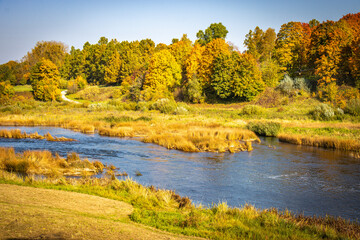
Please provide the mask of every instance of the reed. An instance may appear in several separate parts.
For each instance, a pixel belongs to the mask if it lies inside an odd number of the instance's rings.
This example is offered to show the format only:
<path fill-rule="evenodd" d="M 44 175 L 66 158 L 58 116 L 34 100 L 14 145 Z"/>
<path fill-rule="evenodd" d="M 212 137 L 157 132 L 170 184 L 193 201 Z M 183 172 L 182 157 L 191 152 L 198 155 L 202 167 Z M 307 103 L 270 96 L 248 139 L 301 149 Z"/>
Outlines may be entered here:
<path fill-rule="evenodd" d="M 36 174 L 51 175 L 51 173 L 57 172 L 61 175 L 81 175 L 83 171 L 93 174 L 103 171 L 104 166 L 99 162 L 93 163 L 86 159 L 80 159 L 75 153 L 75 157 L 71 158 L 69 156 L 66 159 L 62 158 L 58 155 L 54 155 L 48 151 L 25 151 L 21 153 L 15 153 L 14 148 L 6 148 L 0 147 L 0 168 L 7 171 L 12 172 L 16 172 L 30 174 Z"/>
<path fill-rule="evenodd" d="M 38 139 L 40 140 L 45 139 L 48 141 L 77 141 L 74 139 L 63 137 L 54 137 L 49 133 L 48 133 L 43 136 L 39 135 L 37 132 L 28 134 L 25 132 L 21 132 L 21 130 L 19 129 L 13 129 L 9 130 L 5 129 L 1 129 L 3 130 L 0 130 L 0 138 L 7 138 L 22 139 L 29 138 L 34 139 Z"/>
<path fill-rule="evenodd" d="M 359 152 L 360 150 L 360 143 L 358 140 L 352 139 L 341 139 L 333 137 L 313 136 L 308 136 L 297 134 L 287 134 L 283 133 L 278 136 L 279 140 L 283 142 L 286 142 L 299 145 L 303 145 L 310 146 L 327 148 L 343 150 L 348 151 L 354 151 Z"/>

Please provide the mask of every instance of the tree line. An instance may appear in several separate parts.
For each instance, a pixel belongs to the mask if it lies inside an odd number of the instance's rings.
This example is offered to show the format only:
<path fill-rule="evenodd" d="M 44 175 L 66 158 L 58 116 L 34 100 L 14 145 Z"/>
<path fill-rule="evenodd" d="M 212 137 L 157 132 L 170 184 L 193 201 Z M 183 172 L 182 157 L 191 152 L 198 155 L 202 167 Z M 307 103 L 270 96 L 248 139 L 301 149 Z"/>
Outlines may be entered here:
<path fill-rule="evenodd" d="M 91 85 L 105 85 L 120 86 L 123 97 L 133 101 L 154 100 L 161 98 L 172 98 L 192 102 L 217 101 L 250 101 L 267 87 L 276 87 L 283 78 L 304 78 L 312 89 L 322 96 L 332 95 L 339 86 L 344 85 L 360 89 L 360 13 L 356 14 L 348 14 L 337 21 L 326 21 L 321 23 L 313 18 L 309 23 L 291 22 L 283 24 L 277 34 L 273 28 L 263 30 L 258 27 L 249 31 L 244 42 L 248 50 L 241 52 L 230 43 L 225 41 L 228 31 L 222 23 L 211 24 L 205 31 L 200 30 L 197 34 L 197 40 L 193 43 L 185 34 L 179 39 L 173 39 L 171 44 L 155 44 L 150 38 L 139 41 L 124 41 L 120 42 L 115 39 L 109 40 L 102 36 L 96 44 L 85 43 L 81 50 L 71 47 L 70 52 L 62 42 L 48 41 L 39 42 L 20 62 L 11 61 L 0 66 L 0 82 L 8 81 L 13 85 L 32 83 L 35 97 L 42 100 L 56 100 L 59 96 L 59 89 L 65 81 L 84 80 Z"/>

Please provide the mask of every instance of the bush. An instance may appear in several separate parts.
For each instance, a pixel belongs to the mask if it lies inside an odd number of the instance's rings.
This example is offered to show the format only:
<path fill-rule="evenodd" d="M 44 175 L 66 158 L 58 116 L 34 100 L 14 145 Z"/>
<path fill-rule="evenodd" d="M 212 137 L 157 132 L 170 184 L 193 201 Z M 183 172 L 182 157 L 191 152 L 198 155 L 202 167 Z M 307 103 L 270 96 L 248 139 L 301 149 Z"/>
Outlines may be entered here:
<path fill-rule="evenodd" d="M 292 94 L 291 93 L 294 89 L 294 82 L 292 78 L 288 75 L 286 74 L 283 79 L 284 80 L 281 80 L 277 88 L 284 94 L 288 95 Z"/>
<path fill-rule="evenodd" d="M 243 107 L 241 111 L 240 115 L 255 115 L 262 114 L 264 112 L 264 108 L 261 107 L 256 105 L 247 105 Z"/>
<path fill-rule="evenodd" d="M 356 116 L 360 116 L 360 99 L 353 99 L 349 101 L 345 108 L 345 112 L 351 115 Z"/>
<path fill-rule="evenodd" d="M 86 79 L 81 76 L 76 77 L 78 78 L 69 81 L 67 86 L 68 90 L 69 93 L 72 94 L 81 90 L 85 89 L 86 85 L 87 87 L 87 83 Z"/>
<path fill-rule="evenodd" d="M 247 124 L 247 128 L 252 131 L 261 136 L 273 137 L 277 136 L 281 129 L 281 127 L 280 123 L 272 122 L 250 122 Z"/>
<path fill-rule="evenodd" d="M 323 103 L 322 103 L 318 105 L 315 108 L 309 112 L 309 115 L 315 120 L 330 120 L 335 119 L 335 112 L 331 106 L 327 104 Z"/>
<path fill-rule="evenodd" d="M 306 95 L 310 93 L 311 84 L 310 81 L 304 78 L 296 78 L 292 79 L 289 75 L 286 74 L 283 80 L 281 80 L 277 88 L 284 94 L 287 95 Z"/>
<path fill-rule="evenodd" d="M 152 104 L 151 109 L 155 110 L 159 110 L 162 113 L 169 114 L 174 113 L 175 109 L 176 111 L 177 106 L 176 102 L 174 100 L 166 99 L 168 98 L 163 98 L 156 101 L 156 102 Z"/>
<path fill-rule="evenodd" d="M 280 91 L 277 90 L 273 88 L 266 88 L 259 98 L 256 103 L 264 107 L 275 107 L 281 105 L 282 98 L 283 98 L 280 92 Z"/>
<path fill-rule="evenodd" d="M 0 103 L 5 103 L 9 102 L 9 101 L 14 95 L 14 89 L 10 82 L 0 82 Z"/>

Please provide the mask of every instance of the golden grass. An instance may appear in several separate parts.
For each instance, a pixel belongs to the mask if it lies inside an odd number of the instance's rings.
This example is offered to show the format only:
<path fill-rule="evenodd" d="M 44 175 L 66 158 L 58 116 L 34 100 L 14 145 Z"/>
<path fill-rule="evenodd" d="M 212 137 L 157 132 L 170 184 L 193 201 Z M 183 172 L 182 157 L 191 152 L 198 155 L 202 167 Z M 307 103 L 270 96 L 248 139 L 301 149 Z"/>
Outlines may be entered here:
<path fill-rule="evenodd" d="M 2 169 L 11 172 L 16 172 L 30 174 L 38 174 L 54 176 L 69 175 L 81 175 L 85 172 L 88 174 L 95 174 L 102 171 L 104 167 L 102 163 L 98 161 L 96 162 L 91 162 L 86 159 L 80 159 L 76 153 L 72 153 L 65 159 L 56 154 L 54 155 L 48 151 L 25 151 L 22 153 L 15 153 L 14 148 L 6 148 L 0 147 L 0 169 Z"/>
<path fill-rule="evenodd" d="M 75 140 L 70 138 L 62 137 L 55 137 L 48 133 L 43 136 L 39 135 L 37 132 L 29 134 L 28 134 L 25 132 L 21 132 L 21 130 L 19 129 L 13 129 L 9 130 L 5 129 L 1 129 L 0 132 L 0 138 L 6 138 L 23 139 L 27 138 L 36 139 L 41 139 L 39 140 L 45 139 L 48 141 L 77 141 Z"/>
<path fill-rule="evenodd" d="M 307 136 L 296 134 L 285 134 L 283 133 L 278 136 L 279 140 L 283 142 L 286 142 L 299 145 L 302 145 L 318 147 L 329 148 L 342 150 L 349 151 L 360 151 L 360 142 L 356 140 L 352 139 L 341 139 L 332 137 L 314 136 Z"/>

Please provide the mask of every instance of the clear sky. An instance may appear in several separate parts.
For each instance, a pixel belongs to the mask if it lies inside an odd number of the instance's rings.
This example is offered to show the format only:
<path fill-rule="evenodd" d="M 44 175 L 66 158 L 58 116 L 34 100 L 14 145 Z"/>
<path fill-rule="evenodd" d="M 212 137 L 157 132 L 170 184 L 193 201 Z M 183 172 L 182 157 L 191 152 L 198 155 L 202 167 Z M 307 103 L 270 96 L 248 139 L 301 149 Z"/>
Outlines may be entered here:
<path fill-rule="evenodd" d="M 327 20 L 337 20 L 346 14 L 360 12 L 360 0 L 300 0 L 296 1 L 288 0 L 222 0 L 218 1 L 208 0 L 179 0 L 175 1 L 153 0 L 146 1 L 142 0 L 115 1 L 100 0 L 96 1 L 88 0 L 0 0 L 0 65 L 11 60 L 19 60 L 35 46 L 36 42 L 53 40 L 63 42 L 70 47 L 74 46 L 81 49 L 85 42 L 96 43 L 102 35 L 110 40 L 115 38 L 119 41 L 127 40 L 131 41 L 151 38 L 156 44 L 161 43 L 170 44 L 173 38 L 181 38 L 182 34 L 187 34 L 190 39 L 194 41 L 199 30 L 204 30 L 212 23 L 222 22 L 229 32 L 226 40 L 238 46 L 240 50 L 244 50 L 243 42 L 246 34 L 257 26 L 265 30 L 270 27 L 278 31 L 282 24 L 292 21 L 307 22 L 314 18 L 321 22 Z"/>

